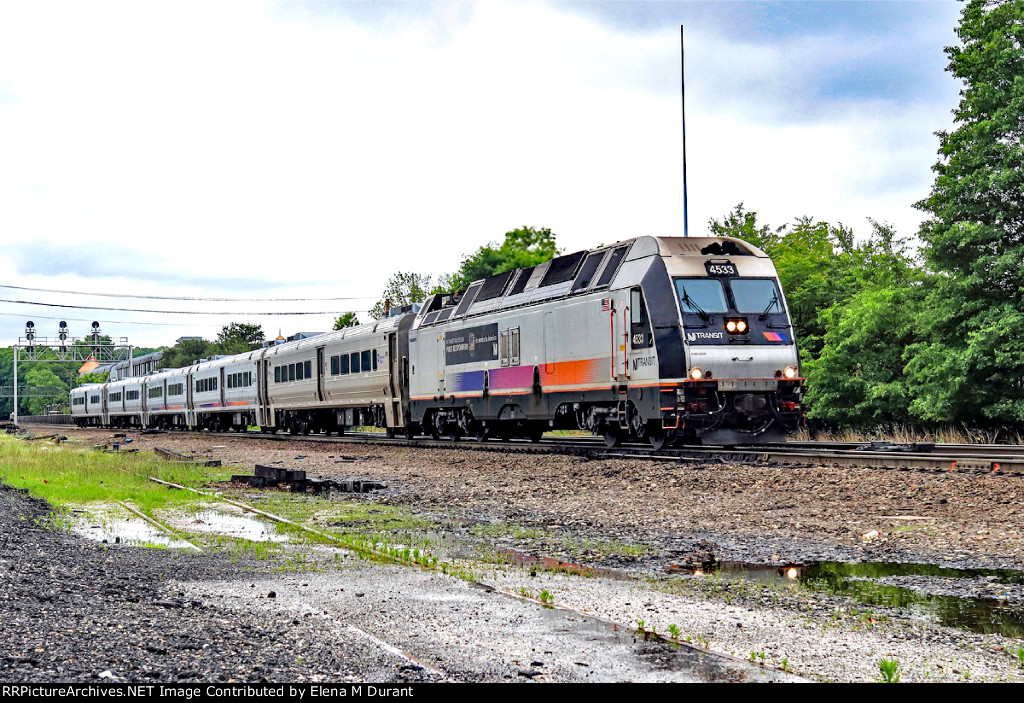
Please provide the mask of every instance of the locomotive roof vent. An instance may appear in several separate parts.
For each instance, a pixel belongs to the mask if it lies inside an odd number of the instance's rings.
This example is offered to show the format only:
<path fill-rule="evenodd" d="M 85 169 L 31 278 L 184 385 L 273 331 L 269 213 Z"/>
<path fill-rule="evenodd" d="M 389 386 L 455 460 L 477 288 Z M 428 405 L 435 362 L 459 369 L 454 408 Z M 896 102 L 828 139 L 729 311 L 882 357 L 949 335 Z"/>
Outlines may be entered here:
<path fill-rule="evenodd" d="M 723 255 L 736 256 L 752 255 L 752 252 L 733 241 L 729 240 L 725 240 L 720 242 L 716 241 L 702 248 L 699 252 L 703 255 L 725 256 Z"/>

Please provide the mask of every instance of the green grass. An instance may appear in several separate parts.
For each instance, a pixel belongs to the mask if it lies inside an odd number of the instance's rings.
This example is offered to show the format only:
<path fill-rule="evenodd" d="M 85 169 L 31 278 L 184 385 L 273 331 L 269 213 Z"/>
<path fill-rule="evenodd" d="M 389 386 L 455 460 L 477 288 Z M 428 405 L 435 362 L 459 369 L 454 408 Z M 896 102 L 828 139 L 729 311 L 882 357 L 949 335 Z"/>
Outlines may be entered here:
<path fill-rule="evenodd" d="M 190 504 L 203 499 L 194 493 L 171 489 L 148 480 L 149 476 L 184 485 L 199 486 L 210 480 L 227 478 L 224 474 L 208 472 L 206 468 L 163 461 L 150 454 L 104 453 L 74 447 L 30 444 L 6 437 L 0 437 L 0 480 L 9 485 L 28 490 L 31 495 L 44 499 L 57 508 L 96 502 L 129 501 L 150 516 L 155 509 Z"/>

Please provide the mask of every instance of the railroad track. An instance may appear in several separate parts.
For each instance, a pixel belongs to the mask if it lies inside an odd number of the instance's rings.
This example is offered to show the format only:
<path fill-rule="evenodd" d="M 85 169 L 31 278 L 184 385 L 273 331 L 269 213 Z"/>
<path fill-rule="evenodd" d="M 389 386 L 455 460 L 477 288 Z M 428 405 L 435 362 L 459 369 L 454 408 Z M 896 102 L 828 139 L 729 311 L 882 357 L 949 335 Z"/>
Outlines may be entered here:
<path fill-rule="evenodd" d="M 523 439 L 477 441 L 470 439 L 457 440 L 422 438 L 410 440 L 401 438 L 389 439 L 377 432 L 349 432 L 342 436 L 271 434 L 256 432 L 213 434 L 199 431 L 171 431 L 172 436 L 242 437 L 270 442 L 307 441 L 336 444 L 362 444 L 427 448 L 457 448 L 465 450 L 513 453 L 577 455 L 592 458 L 717 463 L 778 463 L 796 466 L 819 465 L 939 472 L 1024 476 L 1024 445 L 916 444 L 795 441 L 791 442 L 725 448 L 693 446 L 672 447 L 656 450 L 639 442 L 609 449 L 599 437 L 544 437 L 538 443 Z"/>

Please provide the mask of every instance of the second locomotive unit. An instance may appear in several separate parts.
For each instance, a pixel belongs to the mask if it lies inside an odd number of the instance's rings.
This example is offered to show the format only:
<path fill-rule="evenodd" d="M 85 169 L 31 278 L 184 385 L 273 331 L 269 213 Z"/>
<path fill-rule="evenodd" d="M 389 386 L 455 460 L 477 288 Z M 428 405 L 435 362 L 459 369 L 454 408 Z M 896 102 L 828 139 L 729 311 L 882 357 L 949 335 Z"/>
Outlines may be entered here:
<path fill-rule="evenodd" d="M 656 449 L 677 441 L 721 445 L 780 441 L 803 421 L 803 382 L 790 317 L 773 264 L 763 250 L 729 237 L 697 238 L 640 237 L 601 248 L 562 256 L 535 267 L 505 272 L 471 284 L 461 296 L 434 295 L 420 309 L 367 324 L 189 367 L 72 391 L 72 410 L 80 424 L 99 424 L 236 429 L 255 424 L 266 430 L 341 432 L 354 425 L 376 425 L 393 434 L 486 438 L 539 437 L 547 430 L 586 428 L 613 446 L 627 440 L 648 440 Z M 169 387 L 179 392 L 179 402 L 169 403 Z"/>

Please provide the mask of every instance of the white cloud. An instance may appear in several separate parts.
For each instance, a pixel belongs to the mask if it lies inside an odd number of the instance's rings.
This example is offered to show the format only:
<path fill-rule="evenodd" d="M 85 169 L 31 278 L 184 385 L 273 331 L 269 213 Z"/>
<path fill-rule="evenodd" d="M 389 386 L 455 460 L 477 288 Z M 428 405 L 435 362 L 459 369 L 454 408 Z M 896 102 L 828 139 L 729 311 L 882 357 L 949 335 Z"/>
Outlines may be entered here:
<path fill-rule="evenodd" d="M 682 233 L 681 133 L 678 89 L 678 29 L 635 32 L 545 4 L 491 2 L 394 12 L 385 23 L 286 15 L 278 5 L 210 2 L 165 4 L 133 3 L 4 4 L 0 17 L 0 239 L 67 247 L 66 277 L 37 277 L 0 257 L 0 276 L 19 285 L 191 295 L 216 293 L 218 275 L 266 280 L 268 288 L 252 295 L 377 295 L 397 269 L 440 274 L 456 267 L 460 257 L 518 225 L 550 226 L 568 251 L 642 234 Z M 776 46 L 741 44 L 714 30 L 687 26 L 690 232 L 695 235 L 741 200 L 775 226 L 803 214 L 862 227 L 865 216 L 890 221 L 908 235 L 921 217 L 910 204 L 927 193 L 936 146 L 932 131 L 944 127 L 950 105 L 867 103 L 857 97 L 794 118 L 783 103 L 793 84 L 814 80 L 806 65 L 851 51 L 870 64 L 869 47 L 791 38 Z M 125 276 L 103 279 L 77 267 L 75 252 L 87 247 L 107 253 L 124 268 Z M 124 327 L 144 344 L 166 343 L 191 329 Z M 326 318 L 267 320 L 266 331 L 326 328 Z M 16 326 L 0 316 L 0 333 L 17 337 Z M 230 321 L 202 319 L 208 334 Z M 206 276 L 203 292 L 183 280 Z M 150 280 L 130 277 L 139 268 Z"/>

